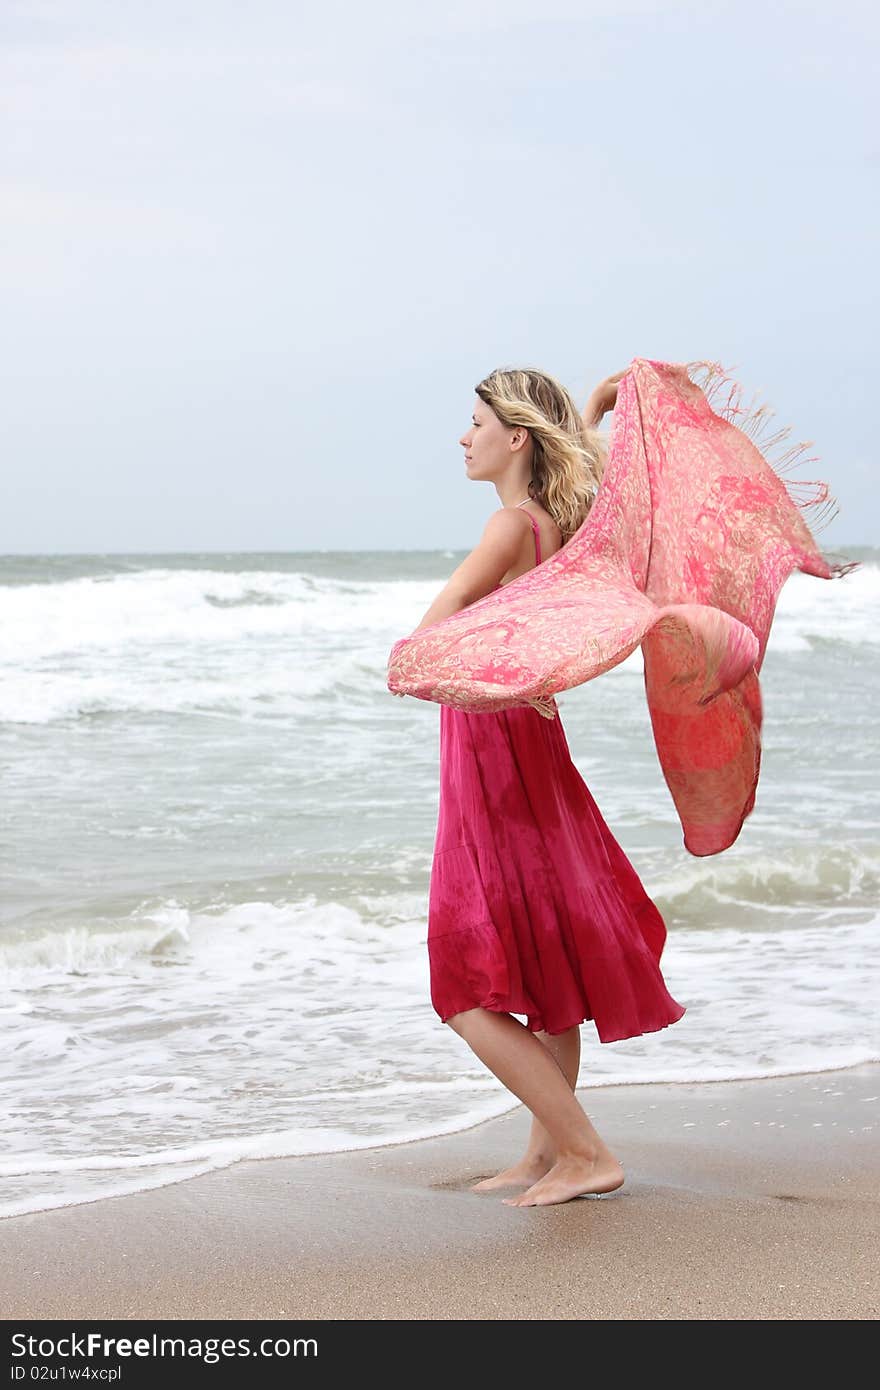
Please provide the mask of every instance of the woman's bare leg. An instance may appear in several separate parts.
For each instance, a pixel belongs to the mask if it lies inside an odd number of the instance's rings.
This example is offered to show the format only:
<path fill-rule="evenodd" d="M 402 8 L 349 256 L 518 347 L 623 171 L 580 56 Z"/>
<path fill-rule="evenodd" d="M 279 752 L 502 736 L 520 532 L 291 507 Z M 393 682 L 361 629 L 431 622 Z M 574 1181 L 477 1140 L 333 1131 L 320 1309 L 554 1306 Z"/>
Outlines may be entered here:
<path fill-rule="evenodd" d="M 517 1163 L 473 1185 L 471 1190 L 480 1192 L 518 1185 L 530 1186 L 553 1166 L 557 1156 L 554 1141 L 545 1126 L 533 1114 L 530 1134 L 524 1155 Z M 575 1026 L 562 1033 L 553 1035 L 538 1030 L 533 1034 L 548 1050 L 555 1059 L 573 1092 L 576 1087 L 580 1067 L 581 1045 L 580 1027 Z"/>
<path fill-rule="evenodd" d="M 541 1205 L 562 1202 L 583 1194 L 615 1190 L 624 1180 L 623 1170 L 588 1119 L 559 1063 L 546 1046 L 510 1014 L 475 1007 L 446 1020 L 499 1080 L 528 1107 L 534 1117 L 549 1133 L 557 1155 L 550 1169 L 519 1196 L 503 1200 L 512 1205 Z"/>

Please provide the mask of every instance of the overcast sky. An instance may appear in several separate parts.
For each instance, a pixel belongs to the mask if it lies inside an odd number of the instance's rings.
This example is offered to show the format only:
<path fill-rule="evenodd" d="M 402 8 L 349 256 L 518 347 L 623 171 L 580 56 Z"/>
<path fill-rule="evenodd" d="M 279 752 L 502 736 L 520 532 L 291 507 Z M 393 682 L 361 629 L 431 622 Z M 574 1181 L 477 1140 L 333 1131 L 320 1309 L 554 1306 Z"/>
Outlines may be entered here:
<path fill-rule="evenodd" d="M 817 535 L 823 547 L 880 542 L 875 424 L 878 299 L 878 13 L 876 5 L 694 0 L 440 0 L 437 4 L 210 0 L 2 0 L 3 437 L 6 468 L 0 551 L 18 552 L 472 547 L 498 496 L 490 485 L 466 480 L 458 438 L 468 426 L 477 381 L 496 366 L 537 366 L 561 378 L 581 406 L 594 382 L 637 357 L 719 360 L 821 459 L 793 476 L 826 478 L 839 502 L 839 517 Z"/>

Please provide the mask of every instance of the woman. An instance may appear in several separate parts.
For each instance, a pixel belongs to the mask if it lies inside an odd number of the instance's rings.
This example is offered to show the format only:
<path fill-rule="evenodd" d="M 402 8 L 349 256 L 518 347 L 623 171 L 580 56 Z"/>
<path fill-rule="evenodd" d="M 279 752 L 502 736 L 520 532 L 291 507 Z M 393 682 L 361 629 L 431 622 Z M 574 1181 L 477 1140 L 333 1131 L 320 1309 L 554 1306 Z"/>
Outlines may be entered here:
<path fill-rule="evenodd" d="M 545 718 L 531 705 L 478 714 L 441 704 L 440 804 L 429 899 L 428 936 L 432 1002 L 438 1014 L 533 1114 L 529 1141 L 521 1160 L 470 1189 L 478 1193 L 525 1185 L 507 1205 L 544 1205 L 615 1190 L 625 1182 L 623 1168 L 594 1128 L 575 1096 L 580 1059 L 580 1022 L 593 1017 L 592 999 L 620 996 L 620 1038 L 655 1031 L 680 1019 L 686 1011 L 667 992 L 658 964 L 667 933 L 662 918 L 603 818 L 572 760 L 554 701 L 554 718 Z M 414 632 L 440 621 L 548 559 L 579 529 L 601 482 L 606 447 L 596 425 L 615 402 L 620 371 L 595 389 L 581 417 L 563 385 L 536 370 L 496 370 L 478 384 L 471 427 L 461 438 L 468 477 L 493 483 L 502 506 L 489 518 L 479 543 L 452 575 Z"/>

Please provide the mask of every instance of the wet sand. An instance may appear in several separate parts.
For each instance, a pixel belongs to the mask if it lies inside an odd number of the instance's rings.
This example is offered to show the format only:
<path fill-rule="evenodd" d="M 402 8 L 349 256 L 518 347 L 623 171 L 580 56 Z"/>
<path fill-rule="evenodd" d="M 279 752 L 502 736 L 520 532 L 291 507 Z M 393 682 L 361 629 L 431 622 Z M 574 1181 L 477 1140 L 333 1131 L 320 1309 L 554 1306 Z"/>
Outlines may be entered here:
<path fill-rule="evenodd" d="M 0 1221 L 0 1306 L 3 1318 L 499 1319 L 874 1319 L 880 1309 L 878 1180 L 880 1176 L 880 1063 L 840 1071 L 744 1082 L 578 1088 L 578 1096 L 627 1172 L 626 1184 L 614 1194 L 539 1208 L 505 1207 L 501 1193 L 473 1194 L 468 1186 L 520 1156 L 530 1124 L 525 1108 L 443 1138 L 340 1154 L 248 1162 L 162 1189 Z"/>

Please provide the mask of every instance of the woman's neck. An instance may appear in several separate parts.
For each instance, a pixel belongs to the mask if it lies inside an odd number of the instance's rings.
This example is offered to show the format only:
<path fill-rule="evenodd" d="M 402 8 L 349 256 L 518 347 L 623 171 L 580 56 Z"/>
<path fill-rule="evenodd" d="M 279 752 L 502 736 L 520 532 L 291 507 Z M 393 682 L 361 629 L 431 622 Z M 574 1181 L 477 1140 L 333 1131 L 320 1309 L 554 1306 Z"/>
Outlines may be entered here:
<path fill-rule="evenodd" d="M 502 506 L 507 507 L 516 506 L 530 498 L 529 485 L 528 480 L 519 480 L 512 483 L 505 479 L 502 483 L 495 483 L 497 493 Z"/>

